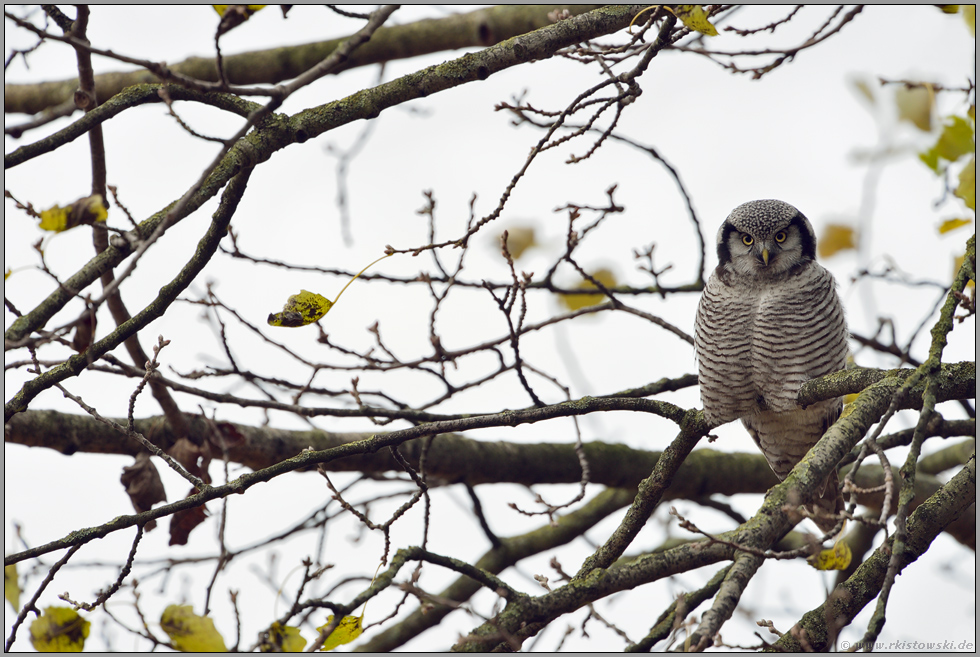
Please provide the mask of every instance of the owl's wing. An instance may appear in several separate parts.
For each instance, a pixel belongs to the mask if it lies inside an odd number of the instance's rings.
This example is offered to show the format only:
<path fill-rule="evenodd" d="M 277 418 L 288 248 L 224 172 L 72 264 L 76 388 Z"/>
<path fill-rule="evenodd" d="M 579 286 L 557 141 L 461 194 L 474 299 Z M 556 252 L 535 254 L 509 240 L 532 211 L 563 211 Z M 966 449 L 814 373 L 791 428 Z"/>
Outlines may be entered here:
<path fill-rule="evenodd" d="M 752 382 L 751 369 L 752 328 L 756 301 L 723 281 L 716 275 L 711 276 L 700 300 L 695 326 L 695 345 L 699 371 L 699 384 L 706 417 L 713 425 L 720 425 L 755 411 L 757 394 Z"/>

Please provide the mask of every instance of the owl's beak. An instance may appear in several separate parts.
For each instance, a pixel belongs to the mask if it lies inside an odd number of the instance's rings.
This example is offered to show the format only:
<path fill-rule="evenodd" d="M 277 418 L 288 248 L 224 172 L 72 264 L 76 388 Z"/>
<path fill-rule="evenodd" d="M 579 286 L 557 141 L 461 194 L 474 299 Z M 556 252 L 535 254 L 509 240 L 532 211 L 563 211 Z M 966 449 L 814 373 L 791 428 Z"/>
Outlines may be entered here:
<path fill-rule="evenodd" d="M 761 254 L 762 259 L 764 262 L 766 266 L 768 266 L 769 256 L 769 252 L 768 248 L 763 247 Z"/>

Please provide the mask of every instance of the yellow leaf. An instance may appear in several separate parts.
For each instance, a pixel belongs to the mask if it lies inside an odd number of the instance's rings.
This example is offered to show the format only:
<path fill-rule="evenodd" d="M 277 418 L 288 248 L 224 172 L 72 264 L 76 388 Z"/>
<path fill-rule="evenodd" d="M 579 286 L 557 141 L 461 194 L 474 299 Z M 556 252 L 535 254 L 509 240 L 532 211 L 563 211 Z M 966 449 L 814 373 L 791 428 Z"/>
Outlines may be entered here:
<path fill-rule="evenodd" d="M 976 5 L 971 4 L 969 5 L 963 5 L 961 9 L 964 22 L 965 22 L 971 34 L 975 37 L 975 19 Z"/>
<path fill-rule="evenodd" d="M 40 212 L 41 220 L 39 226 L 42 230 L 46 230 L 54 232 L 61 232 L 79 225 L 90 225 L 96 222 L 104 222 L 107 218 L 107 212 L 101 195 L 95 195 L 77 200 L 69 206 L 63 208 L 58 205 Z"/>
<path fill-rule="evenodd" d="M 560 295 L 559 300 L 563 304 L 570 310 L 574 310 L 602 303 L 605 299 L 604 294 L 570 294 L 568 295 Z M 603 268 L 591 273 L 591 276 L 608 289 L 613 288 L 618 284 L 615 275 L 608 269 Z M 594 290 L 598 288 L 590 281 L 586 279 L 577 285 L 575 289 L 590 290 Z"/>
<path fill-rule="evenodd" d="M 924 132 L 930 131 L 932 126 L 932 112 L 934 104 L 934 94 L 931 89 L 923 86 L 909 87 L 902 86 L 897 89 L 895 98 L 898 109 L 899 120 L 908 121 Z"/>
<path fill-rule="evenodd" d="M 969 225 L 973 223 L 971 219 L 958 218 L 954 218 L 943 221 L 938 228 L 938 232 L 941 234 L 945 234 L 961 227 Z"/>
<path fill-rule="evenodd" d="M 341 645 L 349 643 L 356 639 L 362 632 L 363 613 L 361 617 L 347 616 L 343 617 L 337 626 L 326 639 L 321 649 L 323 651 L 330 651 Z M 321 632 L 333 621 L 334 616 L 330 615 L 325 624 L 316 629 Z"/>
<path fill-rule="evenodd" d="M 971 210 L 976 211 L 975 198 L 975 154 L 960 173 L 958 177 L 959 184 L 953 194 L 962 199 Z"/>
<path fill-rule="evenodd" d="M 19 597 L 22 591 L 19 585 L 18 575 L 17 571 L 16 564 L 12 564 L 4 567 L 4 597 L 11 605 L 15 612 L 20 610 Z"/>
<path fill-rule="evenodd" d="M 940 160 L 945 160 L 952 163 L 965 155 L 975 153 L 974 132 L 974 127 L 971 121 L 958 116 L 949 116 L 946 121 L 942 132 L 935 145 L 927 151 L 919 154 L 919 159 L 936 172 L 941 172 Z"/>
<path fill-rule="evenodd" d="M 270 314 L 266 322 L 272 326 L 295 327 L 307 325 L 317 321 L 325 315 L 332 306 L 332 302 L 320 295 L 306 290 L 302 290 L 298 294 L 290 296 L 280 313 Z"/>
<path fill-rule="evenodd" d="M 818 255 L 822 258 L 826 258 L 832 256 L 840 251 L 857 248 L 856 231 L 851 226 L 836 224 L 829 224 L 824 227 L 821 237 L 818 242 Z"/>
<path fill-rule="evenodd" d="M 256 12 L 267 6 L 268 5 L 244 5 L 245 12 L 246 16 Z M 219 15 L 223 17 L 229 6 L 236 6 L 234 5 L 211 5 Z"/>
<path fill-rule="evenodd" d="M 844 570 L 849 566 L 852 559 L 852 552 L 845 540 L 841 538 L 836 541 L 832 549 L 823 550 L 817 554 L 808 558 L 810 565 L 819 570 Z"/>
<path fill-rule="evenodd" d="M 282 627 L 279 622 L 274 622 L 269 629 L 264 635 L 259 649 L 263 652 L 302 652 L 306 645 L 307 641 L 301 636 L 298 628 L 289 626 Z"/>
<path fill-rule="evenodd" d="M 519 258 L 529 248 L 537 246 L 535 239 L 535 230 L 533 227 L 521 226 L 515 226 L 507 230 L 507 247 L 508 251 L 515 260 Z"/>
<path fill-rule="evenodd" d="M 858 397 L 860 395 L 857 393 L 852 393 L 854 394 L 849 394 L 844 396 L 844 403 L 845 405 L 853 403 Z"/>
<path fill-rule="evenodd" d="M 953 280 L 957 275 L 962 266 L 965 259 L 965 254 L 954 257 L 954 265 L 952 275 Z M 975 281 L 970 279 L 967 283 L 967 288 L 975 288 Z"/>
<path fill-rule="evenodd" d="M 167 633 L 176 649 L 183 652 L 227 652 L 223 637 L 217 631 L 211 618 L 199 616 L 194 614 L 192 605 L 170 605 L 162 612 L 160 623 L 161 629 Z"/>
<path fill-rule="evenodd" d="M 298 294 L 290 296 L 283 308 L 282 312 L 268 315 L 267 322 L 272 326 L 295 327 L 307 325 L 316 322 L 326 314 L 337 301 L 350 284 L 373 265 L 394 253 L 390 253 L 374 261 L 365 267 L 348 282 L 332 302 L 321 295 L 304 290 Z"/>
<path fill-rule="evenodd" d="M 698 5 L 675 5 L 673 8 L 669 7 L 664 7 L 672 11 L 683 24 L 690 29 L 698 32 L 707 36 L 714 36 L 718 35 L 718 31 L 708 19 L 707 15 L 702 6 Z"/>
<path fill-rule="evenodd" d="M 40 213 L 41 219 L 39 226 L 41 229 L 54 232 L 61 232 L 67 229 L 68 215 L 68 208 L 62 208 L 56 205 Z"/>
<path fill-rule="evenodd" d="M 8 268 L 5 270 L 4 281 L 5 281 L 12 275 L 13 271 L 12 269 Z"/>
<path fill-rule="evenodd" d="M 960 5 L 936 5 L 943 13 L 948 14 L 955 14 L 959 12 Z"/>
<path fill-rule="evenodd" d="M 35 649 L 40 652 L 81 652 L 90 630 L 90 623 L 82 618 L 76 611 L 68 607 L 59 607 L 51 606 L 46 608 L 41 616 L 33 621 L 30 626 L 31 642 Z"/>

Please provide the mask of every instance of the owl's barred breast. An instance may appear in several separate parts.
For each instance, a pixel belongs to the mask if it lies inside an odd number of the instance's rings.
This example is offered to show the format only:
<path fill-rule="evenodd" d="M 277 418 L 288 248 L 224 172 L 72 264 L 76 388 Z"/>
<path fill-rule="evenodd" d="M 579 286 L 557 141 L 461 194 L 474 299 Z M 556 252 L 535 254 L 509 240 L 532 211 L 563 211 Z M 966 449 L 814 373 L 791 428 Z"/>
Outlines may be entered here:
<path fill-rule="evenodd" d="M 845 319 L 832 274 L 812 261 L 808 266 L 782 278 L 778 285 L 757 279 L 712 275 L 703 293 L 695 327 L 695 341 L 705 416 L 713 424 L 721 424 L 762 411 L 784 412 L 798 409 L 796 399 L 800 386 L 806 381 L 844 368 L 847 348 Z"/>

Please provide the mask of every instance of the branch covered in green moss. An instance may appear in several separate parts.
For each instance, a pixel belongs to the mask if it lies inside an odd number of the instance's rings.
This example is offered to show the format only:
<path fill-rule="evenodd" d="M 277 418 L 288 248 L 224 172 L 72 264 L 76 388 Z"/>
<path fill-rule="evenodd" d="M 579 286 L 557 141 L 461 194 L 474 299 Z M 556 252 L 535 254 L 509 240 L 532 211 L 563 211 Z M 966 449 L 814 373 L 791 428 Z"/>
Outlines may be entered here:
<path fill-rule="evenodd" d="M 884 582 L 892 552 L 893 538 L 883 544 L 856 570 L 854 574 L 832 592 L 826 603 L 805 614 L 791 632 L 786 632 L 770 649 L 779 652 L 801 652 L 805 649 L 801 638 L 805 639 L 809 648 L 815 651 L 828 651 L 835 644 L 837 631 L 851 622 L 864 607 L 877 596 Z M 923 555 L 940 532 L 976 502 L 976 461 L 974 457 L 951 480 L 911 514 L 909 518 L 907 542 L 899 572 Z"/>
<path fill-rule="evenodd" d="M 357 67 L 463 48 L 483 48 L 552 24 L 548 14 L 566 8 L 573 16 L 594 10 L 597 5 L 503 5 L 437 19 L 428 19 L 378 30 L 369 43 L 352 55 L 335 73 Z M 324 41 L 224 56 L 222 60 L 228 81 L 235 85 L 276 84 L 297 77 L 323 60 L 349 37 L 341 37 Z M 6 113 L 34 114 L 70 101 L 79 83 L 73 79 L 32 84 L 5 84 L 4 100 Z M 159 83 L 160 79 L 145 69 L 129 72 L 113 72 L 95 76 L 98 98 L 109 98 L 134 85 Z M 214 58 L 192 57 L 168 67 L 175 73 L 206 82 L 218 82 L 217 66 Z"/>

